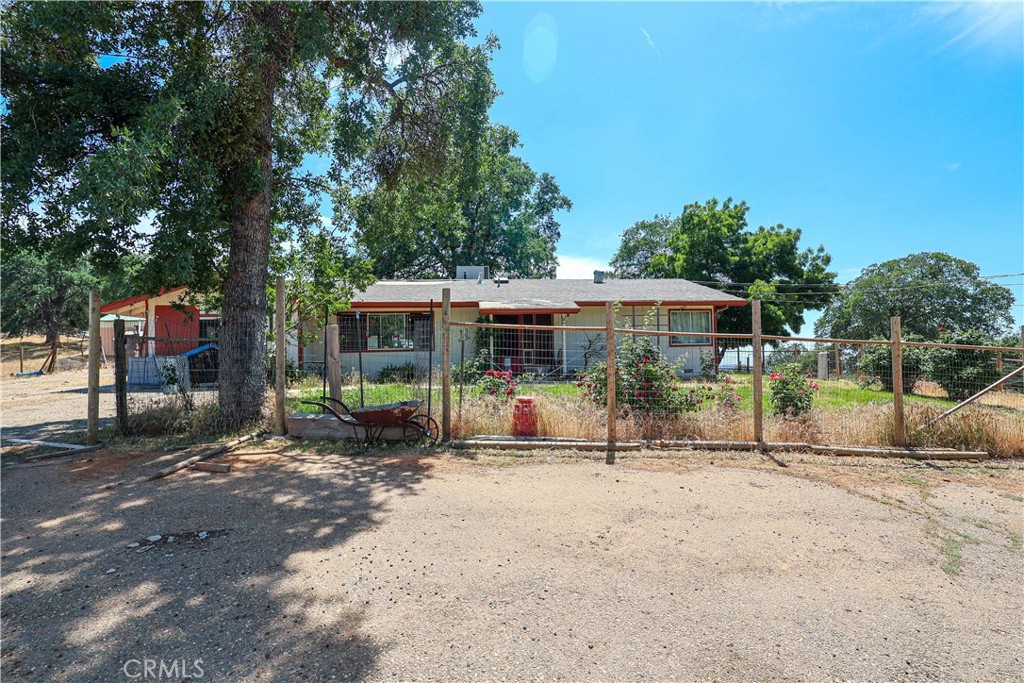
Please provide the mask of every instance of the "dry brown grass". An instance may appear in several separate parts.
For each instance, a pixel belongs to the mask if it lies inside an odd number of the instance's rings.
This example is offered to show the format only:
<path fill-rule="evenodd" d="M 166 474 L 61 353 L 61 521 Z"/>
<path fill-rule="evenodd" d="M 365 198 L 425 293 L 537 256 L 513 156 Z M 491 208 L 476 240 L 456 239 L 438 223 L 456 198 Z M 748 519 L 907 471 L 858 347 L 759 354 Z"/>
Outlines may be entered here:
<path fill-rule="evenodd" d="M 1024 410 L 1024 394 L 1018 391 L 1006 390 L 998 388 L 984 395 L 977 400 L 979 404 L 991 406 L 1000 406 Z M 948 394 L 938 383 L 927 380 L 918 380 L 913 387 L 914 395 L 948 399 Z"/>
<path fill-rule="evenodd" d="M 943 407 L 916 403 L 906 405 L 907 436 L 911 445 L 986 451 L 997 457 L 1024 457 L 1024 412 L 982 406 L 965 408 L 924 431 L 917 432 L 919 427 L 942 412 Z M 884 446 L 893 444 L 893 410 L 891 405 L 869 404 L 832 409 L 818 409 L 796 419 L 765 415 L 765 439 L 770 442 L 800 442 L 823 445 Z M 622 441 L 689 439 L 716 441 L 749 441 L 753 439 L 752 414 L 709 410 L 696 413 L 686 413 L 666 419 L 654 419 L 636 413 L 620 416 L 617 426 L 617 435 Z M 544 397 L 536 399 L 538 414 L 538 436 L 598 440 L 606 439 L 605 412 L 600 406 L 572 397 Z M 512 404 L 496 404 L 486 399 L 472 398 L 464 402 L 461 415 L 457 410 L 452 421 L 455 438 L 466 438 L 476 435 L 510 435 L 513 422 Z"/>
<path fill-rule="evenodd" d="M 3 337 L 0 341 L 0 376 L 8 377 L 20 371 L 19 347 L 24 348 L 24 372 L 33 372 L 39 370 L 50 351 L 50 347 L 45 343 L 45 337 L 41 335 L 33 335 L 20 338 Z M 71 369 L 83 369 L 87 363 L 88 343 L 80 340 L 76 337 L 62 337 L 57 357 L 58 361 L 56 372 Z"/>

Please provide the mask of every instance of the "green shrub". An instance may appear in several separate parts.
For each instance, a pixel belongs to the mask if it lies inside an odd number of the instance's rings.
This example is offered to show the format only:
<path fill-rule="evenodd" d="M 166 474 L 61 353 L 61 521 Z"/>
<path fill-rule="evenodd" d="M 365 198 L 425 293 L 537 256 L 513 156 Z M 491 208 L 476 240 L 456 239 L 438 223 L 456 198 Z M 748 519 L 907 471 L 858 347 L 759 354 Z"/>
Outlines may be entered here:
<path fill-rule="evenodd" d="M 859 369 L 865 376 L 865 384 L 880 383 L 885 391 L 893 391 L 892 355 L 891 346 L 879 344 L 864 345 L 864 352 L 859 364 Z M 928 357 L 928 350 L 915 347 L 902 347 L 903 369 L 903 383 L 904 391 L 911 394 L 917 381 L 924 376 Z M 906 341 L 919 341 L 918 337 L 908 336 Z"/>
<path fill-rule="evenodd" d="M 775 414 L 795 417 L 809 412 L 813 405 L 813 392 L 818 389 L 818 384 L 801 373 L 799 366 L 794 363 L 779 366 L 777 370 L 769 375 L 769 402 Z"/>
<path fill-rule="evenodd" d="M 616 354 L 616 399 L 619 406 L 650 415 L 667 415 L 696 410 L 712 401 L 712 387 L 701 385 L 687 388 L 677 379 L 677 367 L 662 358 L 660 350 L 651 338 L 630 336 Z M 584 397 L 601 404 L 607 403 L 607 363 L 598 363 L 580 375 L 577 385 L 584 389 Z"/>
<path fill-rule="evenodd" d="M 380 369 L 377 375 L 377 381 L 383 383 L 403 383 L 412 381 L 420 372 L 415 363 L 411 361 L 399 364 L 389 364 Z"/>

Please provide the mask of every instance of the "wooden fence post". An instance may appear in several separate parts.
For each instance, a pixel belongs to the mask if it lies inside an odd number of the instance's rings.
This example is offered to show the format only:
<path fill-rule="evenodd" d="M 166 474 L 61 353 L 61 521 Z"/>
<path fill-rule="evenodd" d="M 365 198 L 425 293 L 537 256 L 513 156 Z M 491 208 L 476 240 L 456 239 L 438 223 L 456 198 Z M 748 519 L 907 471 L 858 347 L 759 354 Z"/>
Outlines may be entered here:
<path fill-rule="evenodd" d="M 19 374 L 24 372 L 24 346 L 19 344 Z"/>
<path fill-rule="evenodd" d="M 113 322 L 114 358 L 114 375 L 116 416 L 117 430 L 124 435 L 128 429 L 127 382 L 127 356 L 125 326 L 125 320 L 118 319 Z"/>
<path fill-rule="evenodd" d="M 287 426 L 285 410 L 285 379 L 286 369 L 285 358 L 286 350 L 285 327 L 285 280 L 284 276 L 278 276 L 276 282 L 275 338 L 276 346 L 275 389 L 275 426 L 277 435 L 285 435 L 287 431 Z"/>
<path fill-rule="evenodd" d="M 442 441 L 447 442 L 451 440 L 451 332 L 450 326 L 451 318 L 451 288 L 442 288 L 442 347 L 441 356 L 442 380 Z"/>
<path fill-rule="evenodd" d="M 903 383 L 902 360 L 901 327 L 901 321 L 900 316 L 891 316 L 892 371 L 894 402 L 894 446 L 904 446 L 906 442 L 905 429 L 905 419 L 903 397 L 904 390 Z"/>
<path fill-rule="evenodd" d="M 99 394 L 101 351 L 100 318 L 101 296 L 99 290 L 91 289 L 89 300 L 89 345 L 88 368 L 87 421 L 87 445 L 94 445 L 98 443 L 99 437 Z"/>
<path fill-rule="evenodd" d="M 607 350 L 606 367 L 607 385 L 606 389 L 607 397 L 607 445 L 606 464 L 615 464 L 615 447 L 617 439 L 616 428 L 616 382 L 615 345 L 615 311 L 613 302 L 606 302 L 606 344 Z"/>
<path fill-rule="evenodd" d="M 762 385 L 763 373 L 763 351 L 761 313 L 761 300 L 755 300 L 751 302 L 752 308 L 752 321 L 753 371 L 752 384 L 753 388 L 754 432 L 754 441 L 759 444 L 764 443 L 763 432 L 763 389 Z"/>
<path fill-rule="evenodd" d="M 337 323 L 326 325 L 325 335 L 327 335 L 328 347 L 328 377 L 329 393 L 330 397 L 337 400 L 341 400 L 341 380 L 340 357 L 340 346 L 339 327 Z"/>
<path fill-rule="evenodd" d="M 836 378 L 837 380 L 842 378 L 842 369 L 841 360 L 840 345 L 836 342 L 834 345 L 834 355 L 836 370 Z"/>

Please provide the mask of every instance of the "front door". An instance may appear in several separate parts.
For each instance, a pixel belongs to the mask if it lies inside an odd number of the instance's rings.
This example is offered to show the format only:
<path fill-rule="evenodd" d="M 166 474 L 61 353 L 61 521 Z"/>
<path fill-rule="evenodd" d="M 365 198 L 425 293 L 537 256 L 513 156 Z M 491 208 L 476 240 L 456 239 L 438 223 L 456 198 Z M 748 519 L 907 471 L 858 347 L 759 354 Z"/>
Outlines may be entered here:
<path fill-rule="evenodd" d="M 498 369 L 510 370 L 517 375 L 527 372 L 539 375 L 548 374 L 554 367 L 554 335 L 552 330 L 499 329 L 496 338 L 495 359 Z M 523 325 L 534 325 L 553 326 L 553 314 L 515 314 L 513 315 L 495 315 L 496 324 Z"/>

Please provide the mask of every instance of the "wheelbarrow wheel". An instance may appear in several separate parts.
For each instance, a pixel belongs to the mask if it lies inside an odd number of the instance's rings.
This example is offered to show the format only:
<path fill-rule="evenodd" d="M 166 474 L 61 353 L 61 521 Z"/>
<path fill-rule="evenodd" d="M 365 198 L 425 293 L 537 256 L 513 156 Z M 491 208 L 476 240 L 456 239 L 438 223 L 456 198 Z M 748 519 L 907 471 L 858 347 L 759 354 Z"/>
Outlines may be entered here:
<path fill-rule="evenodd" d="M 436 420 L 426 415 L 419 414 L 413 416 L 408 422 L 417 425 L 420 431 L 421 437 L 425 438 L 431 446 L 436 445 L 440 437 L 440 427 Z"/>
<path fill-rule="evenodd" d="M 402 440 L 405 445 L 413 445 L 420 442 L 426 436 L 422 427 L 416 422 L 412 420 L 408 420 L 402 424 L 403 430 L 403 435 Z"/>

